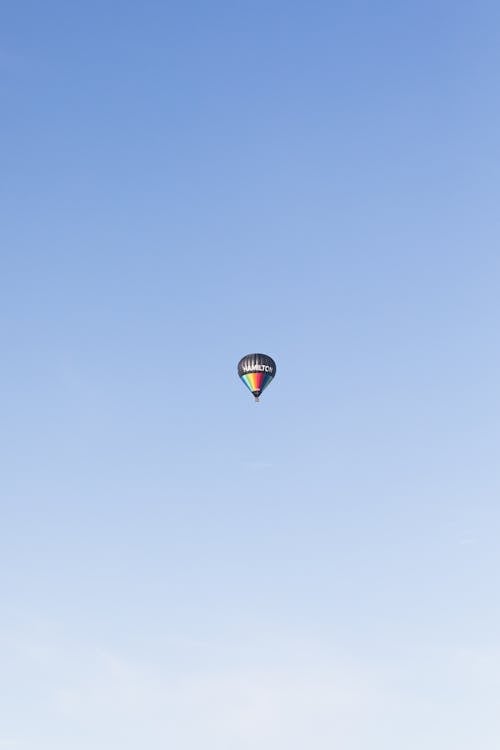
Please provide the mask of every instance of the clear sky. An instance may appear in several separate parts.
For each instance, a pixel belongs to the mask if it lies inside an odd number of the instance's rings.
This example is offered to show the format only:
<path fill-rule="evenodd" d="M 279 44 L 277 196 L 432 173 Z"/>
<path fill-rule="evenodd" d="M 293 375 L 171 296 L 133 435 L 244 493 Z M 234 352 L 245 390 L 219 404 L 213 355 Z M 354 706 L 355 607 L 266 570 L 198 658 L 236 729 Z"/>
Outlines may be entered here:
<path fill-rule="evenodd" d="M 0 750 L 29 750 L 448 750 L 497 750 L 500 745 L 500 346 L 500 6 L 497 1 L 319 2 L 154 2 L 4 2 L 0 24 L 0 390 Z M 278 373 L 257 407 L 235 373 L 238 359 L 252 350 L 266 352 L 277 360 Z"/>

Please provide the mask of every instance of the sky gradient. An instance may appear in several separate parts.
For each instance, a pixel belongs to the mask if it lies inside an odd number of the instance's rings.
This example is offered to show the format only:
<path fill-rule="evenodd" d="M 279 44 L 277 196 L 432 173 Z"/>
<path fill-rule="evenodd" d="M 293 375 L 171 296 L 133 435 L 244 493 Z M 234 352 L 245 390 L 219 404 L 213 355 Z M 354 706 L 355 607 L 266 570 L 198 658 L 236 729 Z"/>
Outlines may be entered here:
<path fill-rule="evenodd" d="M 498 750 L 500 743 L 500 399 L 500 217 L 500 7 L 497 2 L 252 2 L 20 2 L 4 4 L 0 29 L 1 132 L 0 157 L 0 343 L 2 351 L 0 457 L 0 749 L 27 750 L 277 750 L 471 750 Z M 235 373 L 239 358 L 253 350 L 267 353 L 277 361 L 277 375 L 257 406 Z"/>

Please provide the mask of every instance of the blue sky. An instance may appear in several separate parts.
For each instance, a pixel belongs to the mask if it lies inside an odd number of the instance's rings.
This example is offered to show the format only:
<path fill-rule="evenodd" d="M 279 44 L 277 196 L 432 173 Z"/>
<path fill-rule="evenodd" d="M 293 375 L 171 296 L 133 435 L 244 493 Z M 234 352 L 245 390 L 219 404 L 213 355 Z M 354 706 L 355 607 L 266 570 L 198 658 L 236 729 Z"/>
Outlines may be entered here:
<path fill-rule="evenodd" d="M 500 101 L 500 8 L 496 2 L 344 3 L 38 3 L 21 1 L 4 7 L 0 29 L 1 125 L 0 321 L 2 409 L 0 563 L 0 747 L 23 750 L 234 749 L 395 750 L 497 750 L 500 739 L 499 470 Z M 265 351 L 277 360 L 278 374 L 257 408 L 235 374 L 238 359 L 249 351 Z"/>

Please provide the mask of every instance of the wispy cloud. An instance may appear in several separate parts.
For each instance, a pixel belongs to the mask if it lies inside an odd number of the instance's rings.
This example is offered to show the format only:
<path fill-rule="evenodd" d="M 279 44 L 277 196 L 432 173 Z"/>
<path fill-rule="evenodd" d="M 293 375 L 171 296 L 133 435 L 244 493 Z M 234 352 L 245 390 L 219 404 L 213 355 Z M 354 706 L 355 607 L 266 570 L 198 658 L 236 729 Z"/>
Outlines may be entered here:
<path fill-rule="evenodd" d="M 455 646 L 443 650 L 400 653 L 394 660 L 360 659 L 332 650 L 332 643 L 262 635 L 250 645 L 218 640 L 193 641 L 172 637 L 150 648 L 120 649 L 100 643 L 16 637 L 9 645 L 16 655 L 3 679 L 21 674 L 16 701 L 22 701 L 23 713 L 19 715 L 19 733 L 9 729 L 0 748 L 19 747 L 25 750 L 86 750 L 90 744 L 96 750 L 131 750 L 141 746 L 194 750 L 202 745 L 209 750 L 249 749 L 273 750 L 277 747 L 298 750 L 311 745 L 317 750 L 329 750 L 333 747 L 355 750 L 369 746 L 374 750 L 419 750 L 423 745 L 434 750 L 452 741 L 457 750 L 467 749 L 478 730 L 475 716 L 482 716 L 481 748 L 490 750 L 489 737 L 498 736 L 500 726 L 494 698 L 498 693 L 498 650 Z M 25 716 L 30 716 L 29 726 L 37 726 L 36 735 L 27 735 Z"/>
<path fill-rule="evenodd" d="M 72 748 L 79 749 L 77 736 L 92 737 L 93 748 L 152 746 L 171 746 L 181 750 L 190 750 L 200 746 L 221 750 L 259 746 L 263 750 L 275 748 L 277 743 L 290 749 L 303 748 L 310 738 L 312 726 L 318 731 L 317 748 L 330 748 L 339 742 L 345 748 L 356 747 L 350 743 L 366 722 L 373 722 L 384 708 L 384 687 L 374 673 L 339 661 L 313 659 L 311 663 L 292 650 L 283 659 L 283 645 L 280 658 L 273 659 L 272 646 L 259 656 L 247 653 L 231 662 L 216 643 L 209 658 L 191 661 L 185 669 L 179 664 L 175 650 L 163 655 L 161 666 L 150 659 L 138 658 L 104 649 L 95 650 L 87 644 L 39 645 L 27 643 L 23 649 L 24 656 L 31 664 L 32 687 L 25 699 L 33 707 L 41 697 L 45 721 L 60 731 L 70 728 L 76 738 Z M 179 642 L 176 647 L 186 650 L 190 644 Z M 46 750 L 40 741 L 36 750 Z M 217 664 L 217 657 L 223 655 L 222 663 Z"/>

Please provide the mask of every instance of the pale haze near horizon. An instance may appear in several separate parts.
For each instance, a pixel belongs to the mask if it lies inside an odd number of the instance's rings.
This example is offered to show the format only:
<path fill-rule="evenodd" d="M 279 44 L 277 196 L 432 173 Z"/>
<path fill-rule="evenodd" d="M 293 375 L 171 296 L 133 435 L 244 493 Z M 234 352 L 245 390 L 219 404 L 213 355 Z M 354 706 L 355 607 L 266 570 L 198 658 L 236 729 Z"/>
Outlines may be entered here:
<path fill-rule="evenodd" d="M 156 3 L 62 3 L 5 5 L 0 32 L 2 103 L 0 267 L 2 421 L 0 488 L 0 749 L 45 750 L 214 749 L 497 750 L 500 744 L 499 470 L 499 345 L 500 9 L 496 3 Z M 256 407 L 235 374 L 238 359 L 255 350 L 275 357 L 278 374 Z"/>

